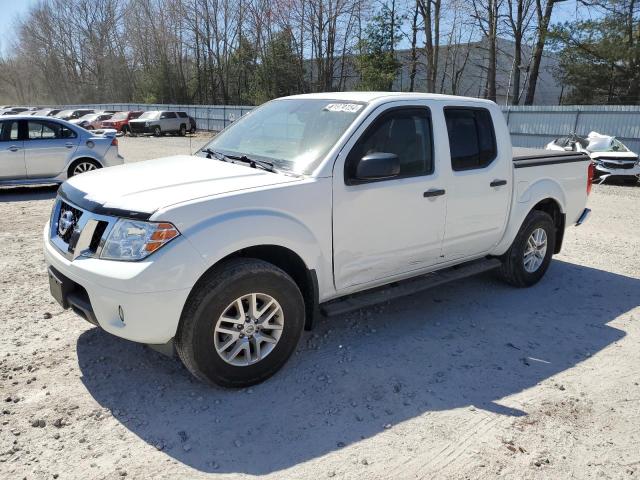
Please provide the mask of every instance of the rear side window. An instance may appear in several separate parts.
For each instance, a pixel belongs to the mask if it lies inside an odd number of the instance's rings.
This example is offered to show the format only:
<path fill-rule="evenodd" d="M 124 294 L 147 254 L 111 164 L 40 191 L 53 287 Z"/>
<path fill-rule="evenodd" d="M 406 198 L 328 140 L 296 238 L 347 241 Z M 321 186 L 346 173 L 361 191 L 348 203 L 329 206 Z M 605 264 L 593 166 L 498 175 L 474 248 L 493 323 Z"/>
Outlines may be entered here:
<path fill-rule="evenodd" d="M 177 115 L 181 118 L 187 118 L 187 114 L 184 112 L 177 112 Z"/>
<path fill-rule="evenodd" d="M 365 132 L 350 152 L 346 162 L 345 175 L 347 182 L 355 179 L 355 173 L 359 160 L 367 154 L 376 153 L 392 153 L 398 156 L 400 161 L 400 175 L 394 178 L 428 175 L 433 172 L 433 159 L 432 134 L 430 112 L 425 108 L 401 108 L 382 114 Z"/>
<path fill-rule="evenodd" d="M 490 112 L 484 109 L 452 107 L 444 110 L 449 140 L 452 169 L 458 171 L 483 168 L 490 164 L 496 158 L 497 150 L 495 136 Z"/>
<path fill-rule="evenodd" d="M 33 121 L 28 121 L 28 140 L 35 140 L 58 139 L 76 138 L 76 134 L 71 130 L 64 126 L 55 122 Z"/>
<path fill-rule="evenodd" d="M 176 118 L 176 116 L 175 112 L 164 112 L 161 116 L 161 118 Z"/>
<path fill-rule="evenodd" d="M 18 121 L 4 121 L 0 123 L 0 141 L 11 141 L 18 140 Z"/>

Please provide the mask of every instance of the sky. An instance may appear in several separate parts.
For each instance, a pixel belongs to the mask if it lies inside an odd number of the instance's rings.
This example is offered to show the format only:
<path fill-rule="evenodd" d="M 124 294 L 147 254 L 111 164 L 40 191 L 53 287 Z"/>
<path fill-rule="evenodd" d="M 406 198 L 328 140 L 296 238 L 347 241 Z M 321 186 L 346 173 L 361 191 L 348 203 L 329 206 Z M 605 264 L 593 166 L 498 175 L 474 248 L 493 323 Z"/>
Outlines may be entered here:
<path fill-rule="evenodd" d="M 7 46 L 11 43 L 14 33 L 13 25 L 16 18 L 28 11 L 29 7 L 37 3 L 40 0 L 0 0 L 0 51 L 6 51 Z M 570 21 L 578 17 L 583 17 L 585 7 L 581 6 L 577 6 L 576 0 L 568 0 L 556 3 L 554 8 L 553 21 L 558 22 Z"/>
<path fill-rule="evenodd" d="M 16 17 L 26 12 L 33 4 L 37 3 L 38 0 L 0 0 L 0 47 L 4 49 L 10 41 L 14 33 L 13 24 Z"/>

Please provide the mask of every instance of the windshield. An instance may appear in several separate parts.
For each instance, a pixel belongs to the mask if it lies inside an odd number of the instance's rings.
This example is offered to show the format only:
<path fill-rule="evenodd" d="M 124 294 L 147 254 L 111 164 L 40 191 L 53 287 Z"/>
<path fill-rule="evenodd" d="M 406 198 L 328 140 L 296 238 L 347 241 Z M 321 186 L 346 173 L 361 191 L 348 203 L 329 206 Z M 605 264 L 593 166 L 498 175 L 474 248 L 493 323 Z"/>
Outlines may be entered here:
<path fill-rule="evenodd" d="M 55 115 L 58 117 L 65 117 L 70 116 L 73 114 L 74 110 L 64 110 Z"/>
<path fill-rule="evenodd" d="M 618 140 L 613 137 L 603 136 L 601 137 L 595 137 L 591 138 L 587 150 L 591 152 L 629 152 L 628 148 Z"/>
<path fill-rule="evenodd" d="M 139 118 L 140 119 L 154 119 L 158 117 L 159 117 L 160 112 L 158 111 L 146 111 L 148 112 L 144 112 Z"/>
<path fill-rule="evenodd" d="M 272 162 L 277 169 L 288 170 L 296 173 L 311 174 L 364 107 L 363 103 L 313 99 L 282 99 L 272 101 L 265 104 L 246 115 L 216 136 L 205 147 L 228 155 L 241 156 Z"/>
<path fill-rule="evenodd" d="M 123 120 L 127 119 L 127 113 L 125 112 L 118 112 L 120 113 L 116 113 L 111 119 L 112 120 Z"/>

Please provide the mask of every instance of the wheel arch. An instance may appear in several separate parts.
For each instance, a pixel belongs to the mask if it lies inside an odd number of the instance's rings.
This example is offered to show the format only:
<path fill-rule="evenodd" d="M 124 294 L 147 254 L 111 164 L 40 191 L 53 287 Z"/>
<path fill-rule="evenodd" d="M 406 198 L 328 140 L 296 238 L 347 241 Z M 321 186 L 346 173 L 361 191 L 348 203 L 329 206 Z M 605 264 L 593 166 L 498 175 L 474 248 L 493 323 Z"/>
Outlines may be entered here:
<path fill-rule="evenodd" d="M 99 164 L 100 168 L 104 168 L 104 163 L 97 158 L 87 155 L 81 155 L 72 159 L 67 165 L 65 170 L 68 178 L 70 178 L 71 171 L 75 166 L 75 165 L 84 160 L 84 161 L 88 160 Z"/>
<path fill-rule="evenodd" d="M 559 253 L 562 246 L 566 221 L 566 213 L 564 208 L 566 204 L 563 190 L 555 181 L 547 180 L 542 180 L 533 184 L 522 193 L 514 192 L 515 197 L 508 220 L 507 228 L 502 238 L 491 254 L 498 256 L 503 254 L 509 249 L 526 218 L 534 210 L 542 211 L 549 214 L 552 218 L 556 227 L 556 241 L 554 247 L 554 253 Z"/>
<path fill-rule="evenodd" d="M 311 330 L 315 319 L 318 313 L 319 291 L 317 274 L 314 269 L 310 269 L 300 255 L 289 248 L 280 245 L 270 244 L 263 244 L 242 248 L 221 258 L 212 265 L 201 275 L 193 286 L 192 291 L 195 291 L 202 282 L 226 261 L 236 258 L 251 258 L 265 261 L 285 271 L 294 281 L 302 293 L 305 304 L 305 330 Z"/>

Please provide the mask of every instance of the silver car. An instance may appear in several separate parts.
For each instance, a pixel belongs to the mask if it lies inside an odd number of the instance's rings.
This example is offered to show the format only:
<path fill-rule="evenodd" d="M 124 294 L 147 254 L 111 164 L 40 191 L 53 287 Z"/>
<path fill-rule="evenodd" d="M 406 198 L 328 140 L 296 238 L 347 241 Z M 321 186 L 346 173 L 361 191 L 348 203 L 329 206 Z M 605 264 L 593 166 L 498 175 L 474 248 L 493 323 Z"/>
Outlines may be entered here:
<path fill-rule="evenodd" d="M 91 132 L 63 120 L 51 117 L 19 115 L 0 118 L 0 185 L 14 184 L 61 183 L 71 176 L 95 169 L 122 164 L 125 159 L 118 153 L 118 142 L 115 129 Z"/>
<path fill-rule="evenodd" d="M 160 136 L 166 133 L 172 133 L 184 136 L 190 128 L 190 122 L 188 118 L 181 118 L 175 111 L 146 111 L 141 116 L 134 120 L 128 121 L 131 135 L 146 134 L 153 134 L 156 136 Z"/>

